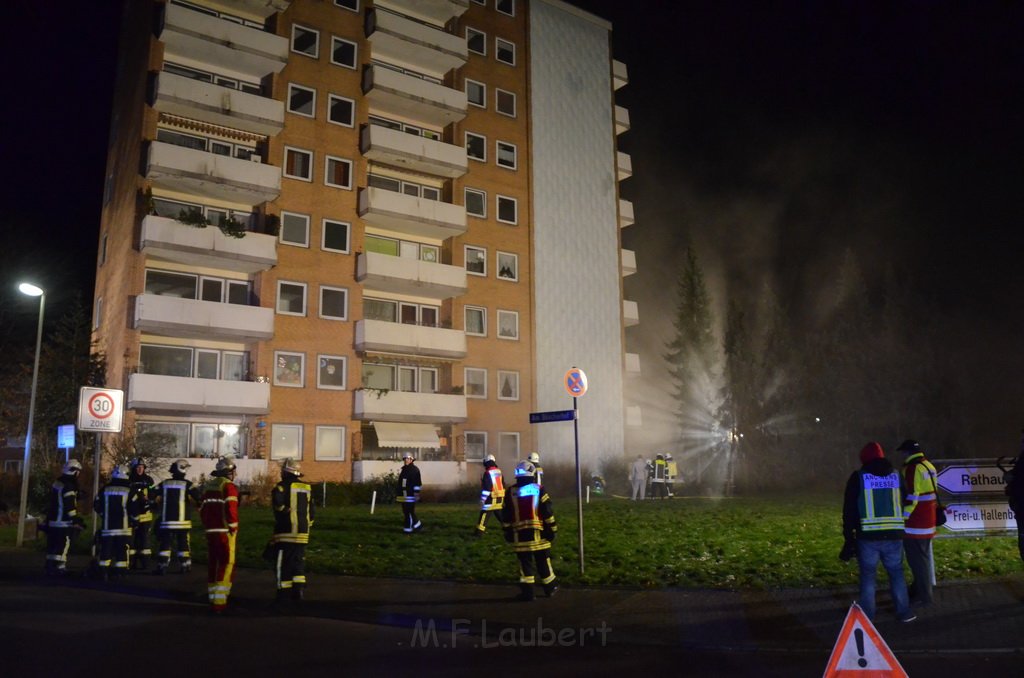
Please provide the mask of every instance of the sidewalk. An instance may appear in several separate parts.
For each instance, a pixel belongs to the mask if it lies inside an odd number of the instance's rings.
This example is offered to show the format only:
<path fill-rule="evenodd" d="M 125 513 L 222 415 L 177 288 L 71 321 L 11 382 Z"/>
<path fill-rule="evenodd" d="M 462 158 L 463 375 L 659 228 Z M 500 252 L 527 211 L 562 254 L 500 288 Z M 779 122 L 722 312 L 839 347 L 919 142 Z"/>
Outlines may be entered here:
<path fill-rule="evenodd" d="M 576 638 L 601 643 L 602 632 L 610 643 L 644 646 L 669 646 L 702 650 L 749 652 L 828 652 L 835 642 L 855 592 L 851 590 L 788 589 L 771 591 L 657 590 L 562 588 L 553 599 L 539 598 L 531 604 L 511 601 L 517 590 L 513 582 L 505 586 L 403 579 L 351 577 L 310 573 L 306 599 L 297 615 L 409 628 L 434 628 L 438 634 L 456 631 L 485 639 L 495 639 L 505 628 L 529 635 L 539 628 L 576 633 Z M 1024 573 L 1005 578 L 943 583 L 936 588 L 936 605 L 926 609 L 915 608 L 919 619 L 911 624 L 896 623 L 887 593 L 880 593 L 876 626 L 895 653 L 984 654 L 1024 653 Z M 60 581 L 64 584 L 206 605 L 205 565 L 188 574 L 134 574 L 107 586 L 74 575 Z M 261 616 L 274 613 L 274 582 L 271 570 L 239 569 L 229 605 L 241 615 Z M 42 556 L 30 550 L 0 549 L 0 578 L 42 579 Z M 72 557 L 71 570 L 82 573 L 88 560 L 83 556 Z"/>

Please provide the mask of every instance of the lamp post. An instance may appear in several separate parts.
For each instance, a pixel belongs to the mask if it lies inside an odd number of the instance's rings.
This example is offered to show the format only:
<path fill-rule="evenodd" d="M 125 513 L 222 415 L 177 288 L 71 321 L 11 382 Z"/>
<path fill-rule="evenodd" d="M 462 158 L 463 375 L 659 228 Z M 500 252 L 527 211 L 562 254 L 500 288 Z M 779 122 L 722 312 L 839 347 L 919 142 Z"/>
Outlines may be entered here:
<path fill-rule="evenodd" d="M 23 543 L 27 512 L 27 504 L 30 466 L 31 462 L 31 448 L 35 403 L 37 387 L 45 302 L 45 293 L 43 289 L 31 283 L 24 282 L 19 285 L 19 291 L 29 296 L 38 296 L 40 300 L 38 325 L 30 400 L 28 423 L 26 434 L 23 462 L 18 525 L 17 531 L 16 546 L 21 547 Z"/>

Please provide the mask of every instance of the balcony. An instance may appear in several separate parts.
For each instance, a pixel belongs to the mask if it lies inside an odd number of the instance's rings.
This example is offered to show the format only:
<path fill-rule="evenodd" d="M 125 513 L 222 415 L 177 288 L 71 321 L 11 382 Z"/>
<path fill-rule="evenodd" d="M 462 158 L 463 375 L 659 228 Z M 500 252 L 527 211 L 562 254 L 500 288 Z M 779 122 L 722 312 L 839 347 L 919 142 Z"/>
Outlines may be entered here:
<path fill-rule="evenodd" d="M 451 179 L 463 176 L 469 170 L 466 148 L 370 123 L 361 129 L 360 148 L 364 156 L 370 160 L 408 170 Z"/>
<path fill-rule="evenodd" d="M 443 25 L 449 21 L 462 15 L 469 7 L 469 0 L 375 0 L 374 5 L 385 8 L 432 23 Z"/>
<path fill-rule="evenodd" d="M 634 224 L 634 209 L 632 201 L 621 199 L 619 201 L 619 222 L 620 228 L 624 228 Z"/>
<path fill-rule="evenodd" d="M 364 68 L 362 89 L 368 101 L 371 110 L 392 117 L 400 117 L 418 121 L 428 126 L 441 127 L 464 119 L 467 109 L 466 93 L 376 64 L 370 64 Z"/>
<path fill-rule="evenodd" d="M 641 374 L 640 358 L 639 354 L 626 352 L 625 355 L 625 370 L 628 376 L 637 376 Z"/>
<path fill-rule="evenodd" d="M 367 319 L 357 321 L 355 329 L 355 349 L 359 352 L 370 352 L 391 353 L 452 359 L 461 359 L 467 355 L 466 338 L 464 331 L 443 328 Z"/>
<path fill-rule="evenodd" d="M 366 35 L 371 45 L 373 57 L 396 63 L 415 64 L 417 68 L 440 78 L 452 69 L 461 67 L 466 63 L 468 54 L 467 42 L 464 38 L 390 12 L 368 9 L 366 19 Z"/>
<path fill-rule="evenodd" d="M 635 274 L 637 270 L 636 261 L 636 256 L 634 250 L 622 249 L 621 252 L 621 259 L 622 275 L 623 277 Z"/>
<path fill-rule="evenodd" d="M 642 411 L 640 406 L 626 406 L 626 426 L 630 428 L 638 428 L 643 426 L 642 418 Z"/>
<path fill-rule="evenodd" d="M 354 420 L 370 420 L 379 419 L 387 421 L 418 423 L 458 423 L 465 422 L 467 418 L 466 397 L 462 395 L 392 391 L 384 393 L 357 389 L 354 393 Z"/>
<path fill-rule="evenodd" d="M 265 20 L 268 17 L 277 12 L 285 12 L 291 3 L 290 0 L 217 0 L 216 4 L 223 8 L 229 12 L 240 16 L 253 17 Z"/>
<path fill-rule="evenodd" d="M 637 302 L 629 300 L 623 300 L 623 315 L 624 325 L 627 327 L 635 326 L 639 324 L 639 314 Z"/>
<path fill-rule="evenodd" d="M 270 73 L 279 73 L 286 65 L 288 54 L 288 39 L 280 36 L 204 14 L 176 5 L 165 5 L 163 24 L 158 30 L 158 37 L 165 45 L 165 60 L 183 59 L 212 65 L 224 70 L 235 72 L 257 82 Z M 254 1 L 246 5 L 260 4 Z"/>
<path fill-rule="evenodd" d="M 283 102 L 162 71 L 157 77 L 156 94 L 153 106 L 158 111 L 263 135 L 272 136 L 278 134 L 284 127 L 284 106 Z"/>
<path fill-rule="evenodd" d="M 616 151 L 616 160 L 617 178 L 620 182 L 631 177 L 632 173 L 631 156 L 621 151 Z"/>
<path fill-rule="evenodd" d="M 403 194 L 374 187 L 360 189 L 358 208 L 358 214 L 369 225 L 398 232 L 415 237 L 442 240 L 464 234 L 467 229 L 466 207 Z"/>
<path fill-rule="evenodd" d="M 127 408 L 141 412 L 185 414 L 189 413 L 245 415 L 263 415 L 269 413 L 270 383 L 216 380 L 148 374 L 133 374 L 129 377 Z"/>
<path fill-rule="evenodd" d="M 368 290 L 402 294 L 441 300 L 461 296 L 467 292 L 467 273 L 463 267 L 429 262 L 372 252 L 365 252 L 358 255 L 356 278 Z"/>
<path fill-rule="evenodd" d="M 218 227 L 197 228 L 180 223 L 170 218 L 148 215 L 143 219 L 140 250 L 147 256 L 159 260 L 249 274 L 268 270 L 277 264 L 276 244 L 278 240 L 273 236 L 250 232 L 242 238 L 228 237 Z"/>
<path fill-rule="evenodd" d="M 244 341 L 270 340 L 274 333 L 274 309 L 255 306 L 249 306 L 150 294 L 136 296 L 133 328 L 156 335 L 217 340 Z"/>
<path fill-rule="evenodd" d="M 625 63 L 617 60 L 612 60 L 613 89 L 617 90 L 628 84 L 629 80 L 627 67 Z"/>
<path fill-rule="evenodd" d="M 157 187 L 198 196 L 253 206 L 276 199 L 280 193 L 281 173 L 278 167 L 247 160 L 238 159 L 157 141 L 151 141 L 149 147 L 146 162 L 145 176 Z"/>
<path fill-rule="evenodd" d="M 630 129 L 630 118 L 628 109 L 618 105 L 614 106 L 614 115 L 616 130 L 616 135 L 626 132 Z"/>

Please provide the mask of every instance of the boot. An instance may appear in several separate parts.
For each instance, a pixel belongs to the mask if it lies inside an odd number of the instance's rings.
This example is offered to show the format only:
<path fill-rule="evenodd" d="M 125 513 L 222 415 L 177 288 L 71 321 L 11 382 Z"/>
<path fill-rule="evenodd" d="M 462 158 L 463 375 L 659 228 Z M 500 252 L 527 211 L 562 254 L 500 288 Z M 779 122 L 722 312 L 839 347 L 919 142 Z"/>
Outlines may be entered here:
<path fill-rule="evenodd" d="M 544 592 L 546 597 L 550 598 L 555 596 L 559 589 L 558 585 L 553 581 L 543 586 Z"/>
<path fill-rule="evenodd" d="M 534 589 L 532 584 L 519 584 L 520 592 L 516 599 L 516 600 L 524 602 L 529 602 L 534 600 Z"/>
<path fill-rule="evenodd" d="M 159 576 L 163 576 L 166 574 L 168 567 L 168 563 L 159 562 L 154 570 L 154 574 Z"/>
<path fill-rule="evenodd" d="M 181 567 L 180 571 L 182 574 L 189 573 L 192 567 L 191 560 L 187 561 L 183 561 L 180 567 Z"/>
<path fill-rule="evenodd" d="M 292 594 L 291 596 L 293 601 L 302 601 L 304 597 L 304 585 L 300 584 L 294 584 L 292 590 Z"/>

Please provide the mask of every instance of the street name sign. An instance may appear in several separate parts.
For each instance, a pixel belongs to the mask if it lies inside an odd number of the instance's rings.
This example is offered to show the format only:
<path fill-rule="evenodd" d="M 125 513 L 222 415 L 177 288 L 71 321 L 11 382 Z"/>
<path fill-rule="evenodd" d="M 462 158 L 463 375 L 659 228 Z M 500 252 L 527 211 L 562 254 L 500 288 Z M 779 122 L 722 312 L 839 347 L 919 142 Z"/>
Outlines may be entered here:
<path fill-rule="evenodd" d="M 937 479 L 939 488 L 953 494 L 1004 494 L 1005 483 L 1002 470 L 994 465 L 971 464 L 950 465 L 938 472 Z"/>
<path fill-rule="evenodd" d="M 82 387 L 80 393 L 78 420 L 78 427 L 80 431 L 106 432 L 111 433 L 121 432 L 123 423 L 124 395 L 123 390 L 102 388 Z"/>
<path fill-rule="evenodd" d="M 956 532 L 1008 532 L 1016 530 L 1016 516 L 1006 503 L 999 503 L 979 502 L 970 504 L 964 503 L 952 504 L 946 507 L 947 523 L 943 526 L 949 530 Z"/>
<path fill-rule="evenodd" d="M 533 412 L 529 414 L 529 422 L 533 424 L 560 421 L 571 421 L 575 419 L 577 410 L 561 410 L 559 411 Z"/>

